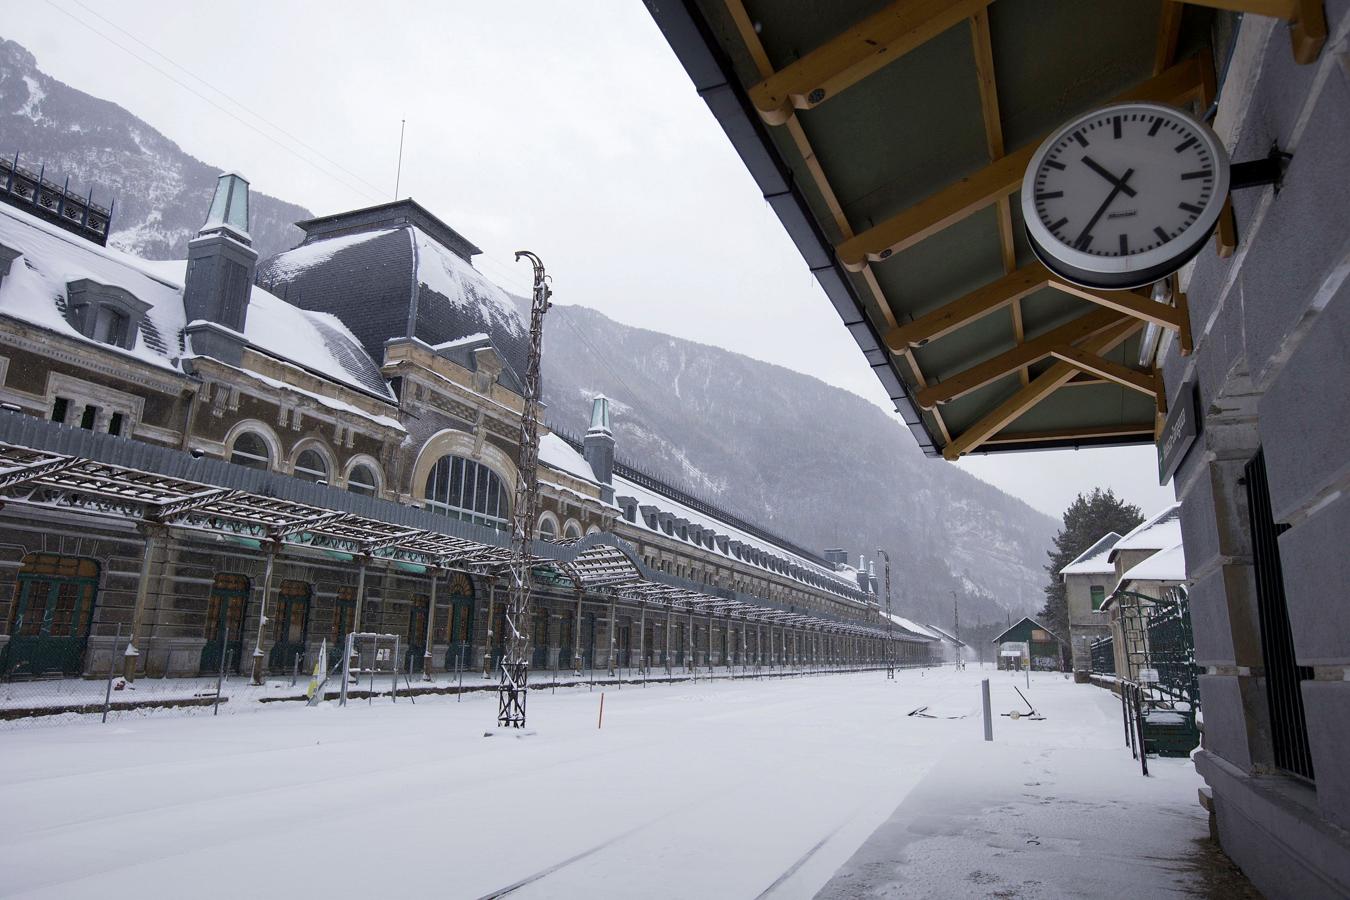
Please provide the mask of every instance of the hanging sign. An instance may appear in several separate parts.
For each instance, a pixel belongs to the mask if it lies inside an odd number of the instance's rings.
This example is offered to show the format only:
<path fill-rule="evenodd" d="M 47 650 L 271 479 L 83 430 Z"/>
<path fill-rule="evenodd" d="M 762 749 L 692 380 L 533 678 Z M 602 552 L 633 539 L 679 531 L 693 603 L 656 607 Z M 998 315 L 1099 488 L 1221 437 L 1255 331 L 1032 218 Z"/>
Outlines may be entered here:
<path fill-rule="evenodd" d="M 1198 435 L 1198 394 L 1194 377 L 1183 384 L 1178 392 L 1158 440 L 1157 447 L 1160 485 L 1167 485 Z"/>

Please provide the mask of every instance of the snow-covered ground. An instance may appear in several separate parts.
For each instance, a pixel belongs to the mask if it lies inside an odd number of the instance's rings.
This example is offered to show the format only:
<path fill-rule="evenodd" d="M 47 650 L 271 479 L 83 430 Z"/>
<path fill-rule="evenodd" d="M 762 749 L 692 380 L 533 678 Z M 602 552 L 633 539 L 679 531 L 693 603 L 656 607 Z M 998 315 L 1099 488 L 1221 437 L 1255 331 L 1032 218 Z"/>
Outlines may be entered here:
<path fill-rule="evenodd" d="M 1092 873 L 1104 848 L 1124 857 L 1115 823 L 1126 809 L 1144 840 L 1134 897 L 1203 890 L 1203 877 L 1184 862 L 1206 825 L 1195 796 L 1199 781 L 1188 761 L 1154 760 L 1146 781 L 1122 744 L 1119 708 L 1110 692 L 1034 673 L 1029 695 L 1046 720 L 997 718 L 993 745 L 982 743 L 978 679 L 991 676 L 997 713 L 1023 708 L 1012 687 L 1025 676 L 972 669 L 908 670 L 889 682 L 882 672 L 774 680 L 612 687 L 605 691 L 603 728 L 597 728 L 601 692 L 577 688 L 531 694 L 529 734 L 498 732 L 491 693 L 311 708 L 281 703 L 222 718 L 158 716 L 0 732 L 0 805 L 9 826 L 0 831 L 0 894 L 65 898 L 154 896 L 481 897 L 525 881 L 512 897 L 807 897 L 816 894 L 876 831 L 861 856 L 900 861 L 885 895 L 926 896 L 987 896 L 1010 865 L 1036 870 L 1035 852 L 1046 861 L 1034 888 L 1004 896 L 1091 896 L 1075 888 L 1075 867 Z M 957 830 L 912 828 L 890 853 L 885 837 L 919 804 L 919 822 L 957 822 Z M 981 819 L 967 779 L 992 806 L 1016 808 L 1020 815 Z M 1073 834 L 1061 835 L 1062 809 L 1076 811 Z M 1083 810 L 1105 809 L 1098 831 Z M 908 716 L 923 705 L 940 718 Z"/>

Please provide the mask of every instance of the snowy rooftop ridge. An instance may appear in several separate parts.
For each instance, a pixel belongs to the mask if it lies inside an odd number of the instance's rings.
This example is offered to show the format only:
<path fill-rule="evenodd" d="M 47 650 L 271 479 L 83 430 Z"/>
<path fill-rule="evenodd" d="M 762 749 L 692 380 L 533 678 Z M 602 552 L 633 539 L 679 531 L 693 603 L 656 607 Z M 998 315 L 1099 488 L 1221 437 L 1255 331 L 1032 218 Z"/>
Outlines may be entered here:
<path fill-rule="evenodd" d="M 1110 552 L 1122 537 L 1113 531 L 1103 536 L 1072 561 L 1059 570 L 1059 575 L 1086 574 L 1108 574 L 1114 572 L 1114 566 L 1110 560 Z"/>
<path fill-rule="evenodd" d="M 1124 573 L 1121 584 L 1130 581 L 1184 582 L 1187 578 L 1186 562 L 1184 547 L 1180 542 L 1173 546 L 1160 551 L 1145 559 Z"/>
<path fill-rule="evenodd" d="M 1180 503 L 1175 503 L 1156 513 L 1120 539 L 1110 551 L 1110 558 L 1113 562 L 1120 552 L 1128 550 L 1161 550 L 1181 543 L 1182 537 L 1180 522 Z"/>
<path fill-rule="evenodd" d="M 0 313 L 77 341 L 98 346 L 102 351 L 126 355 L 161 369 L 182 372 L 187 352 L 184 330 L 188 324 L 182 299 L 186 260 L 150 261 L 85 241 L 16 208 L 0 204 L 0 243 L 21 253 L 0 285 Z M 252 287 L 244 335 L 253 348 L 324 378 L 390 402 L 394 397 L 378 368 L 343 324 L 330 314 L 302 311 L 257 286 Z M 67 285 L 82 279 L 125 290 L 149 307 L 130 348 L 125 350 L 87 337 L 66 319 Z"/>

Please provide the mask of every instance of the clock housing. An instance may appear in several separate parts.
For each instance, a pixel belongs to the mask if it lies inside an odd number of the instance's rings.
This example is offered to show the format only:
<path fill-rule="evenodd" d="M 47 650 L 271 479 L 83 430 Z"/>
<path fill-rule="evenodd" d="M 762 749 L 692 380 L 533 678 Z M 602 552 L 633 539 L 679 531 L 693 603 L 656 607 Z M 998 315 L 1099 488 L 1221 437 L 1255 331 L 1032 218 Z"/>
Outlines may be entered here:
<path fill-rule="evenodd" d="M 1027 234 L 1032 251 L 1045 266 L 1070 282 L 1098 289 L 1133 289 L 1170 275 L 1194 257 L 1212 233 L 1229 192 L 1229 160 L 1220 140 L 1202 122 L 1174 107 L 1151 103 L 1124 103 L 1102 107 L 1073 119 L 1050 135 L 1034 154 L 1022 181 L 1021 205 Z"/>

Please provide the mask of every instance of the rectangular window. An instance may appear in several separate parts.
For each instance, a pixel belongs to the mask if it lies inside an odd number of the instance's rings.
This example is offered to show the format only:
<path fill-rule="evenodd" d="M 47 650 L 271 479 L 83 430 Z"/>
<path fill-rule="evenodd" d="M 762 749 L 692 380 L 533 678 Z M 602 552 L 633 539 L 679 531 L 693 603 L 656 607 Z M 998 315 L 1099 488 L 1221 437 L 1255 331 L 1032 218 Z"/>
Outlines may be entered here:
<path fill-rule="evenodd" d="M 1091 608 L 1094 611 L 1100 611 L 1105 599 L 1105 591 L 1103 586 L 1094 585 L 1090 586 Z"/>
<path fill-rule="evenodd" d="M 83 410 L 80 423 L 80 427 L 87 430 L 93 430 L 94 428 L 99 408 L 92 405 L 86 405 Z"/>
<path fill-rule="evenodd" d="M 58 396 L 54 399 L 51 418 L 53 422 L 64 423 L 68 414 L 70 401 L 67 398 Z"/>
<path fill-rule="evenodd" d="M 115 436 L 120 436 L 122 432 L 124 418 L 122 413 L 113 413 L 109 419 L 108 434 Z"/>

